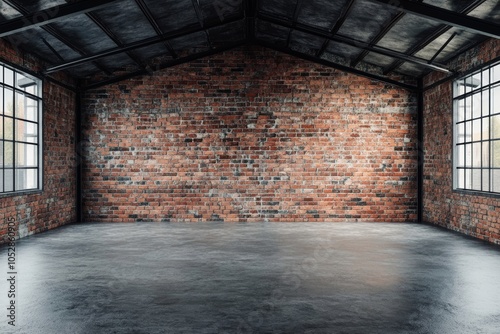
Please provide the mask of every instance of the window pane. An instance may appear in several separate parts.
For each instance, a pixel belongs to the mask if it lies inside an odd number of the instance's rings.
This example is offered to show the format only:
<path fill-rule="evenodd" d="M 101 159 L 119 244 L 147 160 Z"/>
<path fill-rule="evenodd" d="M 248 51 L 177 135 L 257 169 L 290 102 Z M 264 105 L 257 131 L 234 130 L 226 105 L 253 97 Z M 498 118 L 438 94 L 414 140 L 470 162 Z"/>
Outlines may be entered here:
<path fill-rule="evenodd" d="M 457 148 L 456 166 L 460 167 L 464 167 L 465 159 L 465 145 L 459 145 Z"/>
<path fill-rule="evenodd" d="M 498 64 L 492 68 L 491 71 L 490 76 L 491 74 L 491 83 L 493 83 L 499 81 L 500 81 L 500 64 Z"/>
<path fill-rule="evenodd" d="M 32 143 L 37 143 L 38 138 L 37 133 L 37 124 L 24 121 L 20 120 L 16 120 L 16 140 L 19 141 L 27 142 Z"/>
<path fill-rule="evenodd" d="M 5 77 L 4 78 L 4 82 L 8 85 L 13 86 L 14 84 L 14 75 L 13 71 L 7 68 L 4 68 L 4 73 Z"/>
<path fill-rule="evenodd" d="M 16 143 L 16 167 L 37 167 L 37 146 L 28 144 L 22 144 Z"/>
<path fill-rule="evenodd" d="M 15 190 L 14 189 L 14 174 L 13 169 L 5 169 L 4 172 L 4 191 L 6 192 Z"/>
<path fill-rule="evenodd" d="M 3 171 L 4 170 L 0 169 L 0 192 L 3 192 L 4 191 L 3 186 Z"/>
<path fill-rule="evenodd" d="M 482 121 L 483 125 L 482 126 L 482 140 L 487 140 L 489 139 L 490 121 L 489 117 L 485 118 L 483 118 Z"/>
<path fill-rule="evenodd" d="M 4 114 L 6 115 L 13 116 L 13 110 L 14 102 L 13 91 L 9 89 L 5 88 L 4 91 Z"/>
<path fill-rule="evenodd" d="M 4 162 L 3 153 L 4 147 L 3 142 L 4 141 L 0 140 L 0 168 L 3 168 Z"/>
<path fill-rule="evenodd" d="M 493 141 L 492 143 L 491 141 L 492 150 L 491 148 L 492 153 L 492 157 L 491 159 L 492 163 L 492 167 L 500 167 L 500 141 Z"/>
<path fill-rule="evenodd" d="M 490 171 L 489 169 L 485 170 L 483 168 L 482 173 L 483 176 L 482 181 L 482 191 L 490 191 L 489 181 Z"/>
<path fill-rule="evenodd" d="M 491 90 L 491 105 L 490 109 L 492 114 L 499 113 L 500 113 L 500 86 L 497 86 Z"/>
<path fill-rule="evenodd" d="M 464 170 L 462 169 L 458 169 L 457 172 L 457 188 L 465 189 L 464 188 L 465 185 L 464 180 Z"/>
<path fill-rule="evenodd" d="M 16 117 L 19 118 L 25 119 L 36 122 L 38 117 L 37 106 L 38 106 L 37 101 L 30 98 L 20 93 L 16 93 Z"/>
<path fill-rule="evenodd" d="M 465 142 L 465 124 L 463 123 L 461 123 L 457 125 L 457 143 L 461 143 Z"/>
<path fill-rule="evenodd" d="M 490 153 L 489 149 L 490 147 L 489 142 L 483 142 L 482 145 L 482 167 L 489 167 Z"/>
<path fill-rule="evenodd" d="M 465 125 L 465 142 L 470 142 L 472 139 L 472 122 L 470 121 L 464 123 Z"/>
<path fill-rule="evenodd" d="M 481 163 L 482 159 L 481 158 L 482 155 L 481 142 L 472 144 L 472 161 L 473 167 L 481 167 Z"/>
<path fill-rule="evenodd" d="M 500 115 L 496 115 L 491 117 L 491 138 L 494 139 L 500 138 Z"/>
<path fill-rule="evenodd" d="M 4 126 L 3 139 L 9 140 L 13 140 L 14 138 L 13 136 L 14 132 L 14 128 L 13 127 L 14 121 L 12 118 L 4 117 Z"/>
<path fill-rule="evenodd" d="M 495 192 L 500 192 L 500 170 L 493 170 L 492 173 L 492 191 Z"/>
<path fill-rule="evenodd" d="M 457 101 L 458 108 L 457 113 L 457 122 L 460 122 L 465 120 L 464 106 L 465 100 L 463 99 L 461 99 Z"/>
<path fill-rule="evenodd" d="M 13 151 L 14 153 L 13 147 L 13 143 L 11 142 L 4 142 L 4 167 L 13 167 L 13 160 L 14 162 L 13 155 Z"/>
<path fill-rule="evenodd" d="M 481 87 L 482 85 L 481 76 L 481 72 L 478 72 L 472 76 L 472 89 L 475 90 Z"/>
<path fill-rule="evenodd" d="M 472 170 L 470 169 L 465 169 L 465 189 L 472 189 Z"/>
<path fill-rule="evenodd" d="M 472 107 L 473 113 L 472 117 L 475 118 L 481 117 L 481 108 L 482 104 L 481 97 L 481 93 L 477 93 L 472 96 Z"/>
<path fill-rule="evenodd" d="M 484 70 L 483 69 L 482 76 L 482 85 L 485 86 L 489 84 L 490 83 L 489 78 L 490 80 L 490 73 L 489 75 L 490 69 L 488 68 Z"/>
<path fill-rule="evenodd" d="M 472 170 L 472 189 L 475 190 L 481 190 L 482 183 L 481 180 L 482 170 L 480 169 L 474 169 L 476 170 Z"/>
<path fill-rule="evenodd" d="M 481 140 L 482 136 L 482 131 L 481 129 L 482 123 L 481 119 L 476 119 L 478 120 L 474 120 L 472 124 L 472 141 L 477 141 Z"/>
<path fill-rule="evenodd" d="M 36 189 L 37 187 L 37 170 L 35 169 L 23 169 L 19 170 L 16 170 L 16 190 L 23 190 Z"/>
<path fill-rule="evenodd" d="M 465 163 L 466 167 L 471 167 L 472 165 L 472 154 L 471 150 L 472 148 L 472 144 L 466 144 L 465 147 Z"/>
<path fill-rule="evenodd" d="M 466 120 L 470 120 L 472 117 L 472 98 L 473 97 L 469 96 L 465 99 L 465 116 Z"/>
<path fill-rule="evenodd" d="M 490 113 L 490 105 L 489 90 L 484 90 L 482 94 L 482 115 L 485 116 L 489 115 Z"/>
<path fill-rule="evenodd" d="M 3 113 L 4 108 L 3 101 L 4 90 L 2 86 L 0 84 L 0 115 L 4 114 Z"/>

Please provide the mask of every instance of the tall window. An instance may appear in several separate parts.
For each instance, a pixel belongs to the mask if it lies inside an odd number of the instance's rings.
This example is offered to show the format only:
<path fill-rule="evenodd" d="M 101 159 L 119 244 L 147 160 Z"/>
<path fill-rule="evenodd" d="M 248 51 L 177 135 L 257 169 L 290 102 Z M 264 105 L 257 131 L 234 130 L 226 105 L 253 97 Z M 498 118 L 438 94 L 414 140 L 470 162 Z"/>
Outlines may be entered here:
<path fill-rule="evenodd" d="M 490 193 L 500 193 L 500 61 L 466 76 L 454 82 L 454 188 L 458 189 L 478 191 Z"/>
<path fill-rule="evenodd" d="M 42 150 L 41 127 L 42 123 L 41 110 L 42 105 L 41 88 L 41 80 L 0 63 L 0 195 L 42 189 L 42 160 L 41 156 Z"/>

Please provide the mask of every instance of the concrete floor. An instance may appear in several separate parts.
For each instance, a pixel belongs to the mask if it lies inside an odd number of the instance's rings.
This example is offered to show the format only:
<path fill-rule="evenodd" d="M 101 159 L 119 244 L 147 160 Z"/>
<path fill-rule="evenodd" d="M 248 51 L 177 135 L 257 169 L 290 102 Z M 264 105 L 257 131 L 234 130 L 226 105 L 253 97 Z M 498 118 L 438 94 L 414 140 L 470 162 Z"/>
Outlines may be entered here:
<path fill-rule="evenodd" d="M 500 305 L 500 248 L 432 227 L 413 224 L 304 224 L 300 223 L 238 224 L 140 224 L 98 224 L 72 225 L 19 241 L 16 248 L 18 268 L 17 324 L 15 332 L 6 324 L 7 288 L 5 278 L 0 284 L 0 333 L 320 333 L 499 333 Z M 0 247 L 2 277 L 7 275 L 7 248 Z"/>

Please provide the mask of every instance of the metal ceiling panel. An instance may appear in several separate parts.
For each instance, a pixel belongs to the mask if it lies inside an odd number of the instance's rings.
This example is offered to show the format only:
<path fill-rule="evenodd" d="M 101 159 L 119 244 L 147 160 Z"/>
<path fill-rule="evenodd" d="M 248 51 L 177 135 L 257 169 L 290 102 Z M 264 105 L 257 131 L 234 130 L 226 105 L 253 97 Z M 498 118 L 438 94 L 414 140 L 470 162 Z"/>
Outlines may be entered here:
<path fill-rule="evenodd" d="M 11 19 L 21 16 L 21 14 L 17 11 L 4 2 L 0 0 L 0 23 L 2 23 Z"/>
<path fill-rule="evenodd" d="M 99 63 L 103 65 L 107 68 L 112 72 L 118 70 L 123 69 L 127 66 L 135 65 L 134 61 L 129 57 L 125 54 L 123 53 L 116 55 L 112 56 L 103 58 L 99 60 Z"/>
<path fill-rule="evenodd" d="M 186 36 L 170 40 L 171 45 L 175 50 L 180 52 L 182 51 L 186 51 L 189 53 L 205 51 L 209 48 L 209 43 L 208 43 L 206 34 L 203 32 L 197 32 L 199 33 L 190 34 Z"/>
<path fill-rule="evenodd" d="M 317 51 L 322 46 L 324 39 L 320 37 L 311 35 L 306 33 L 294 30 L 291 35 L 290 44 L 290 48 L 295 50 L 299 50 L 302 46 L 308 49 Z"/>
<path fill-rule="evenodd" d="M 327 30 L 331 28 L 334 23 L 335 23 L 342 13 L 343 8 L 348 1 L 315 0 L 311 0 L 304 2 L 300 10 L 297 22 L 301 23 L 319 27 Z"/>
<path fill-rule="evenodd" d="M 281 18 L 293 19 L 294 11 L 297 0 L 266 0 L 264 1 L 259 1 L 260 10 L 266 13 L 278 16 Z"/>
<path fill-rule="evenodd" d="M 197 16 L 192 4 L 191 0 L 161 0 L 163 1 L 146 0 L 145 2 L 160 27 L 164 33 L 174 30 L 193 25 L 199 25 Z"/>
<path fill-rule="evenodd" d="M 190 0 L 193 1 L 198 1 L 205 21 L 213 21 L 216 19 L 223 21 L 228 17 L 234 16 L 239 14 L 242 15 L 244 10 L 243 0 Z"/>
<path fill-rule="evenodd" d="M 260 20 L 256 20 L 256 38 L 275 43 L 279 45 L 286 45 L 287 41 L 288 34 L 290 29 L 271 23 L 264 21 Z"/>
<path fill-rule="evenodd" d="M 210 34 L 212 44 L 216 46 L 229 42 L 234 42 L 243 40 L 245 37 L 245 29 L 246 27 L 244 19 L 240 21 L 234 22 L 220 27 L 209 29 L 209 36 Z"/>

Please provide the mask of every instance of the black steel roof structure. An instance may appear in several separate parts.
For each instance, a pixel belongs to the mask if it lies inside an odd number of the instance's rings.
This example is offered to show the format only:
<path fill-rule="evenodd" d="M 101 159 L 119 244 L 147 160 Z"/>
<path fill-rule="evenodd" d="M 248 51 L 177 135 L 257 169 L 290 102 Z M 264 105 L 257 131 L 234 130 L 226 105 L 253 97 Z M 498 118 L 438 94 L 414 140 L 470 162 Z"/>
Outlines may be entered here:
<path fill-rule="evenodd" d="M 444 65 L 452 58 L 488 38 L 500 39 L 500 1 L 495 0 L 229 0 L 4 0 L 0 2 L 0 36 L 21 49 L 35 54 L 48 63 L 42 74 L 47 76 L 58 71 L 65 71 L 85 84 L 84 88 L 93 88 L 179 64 L 246 44 L 257 44 L 308 60 L 413 90 L 417 89 L 416 81 L 431 71 L 440 71 L 452 76 L 456 75 L 455 70 Z"/>

